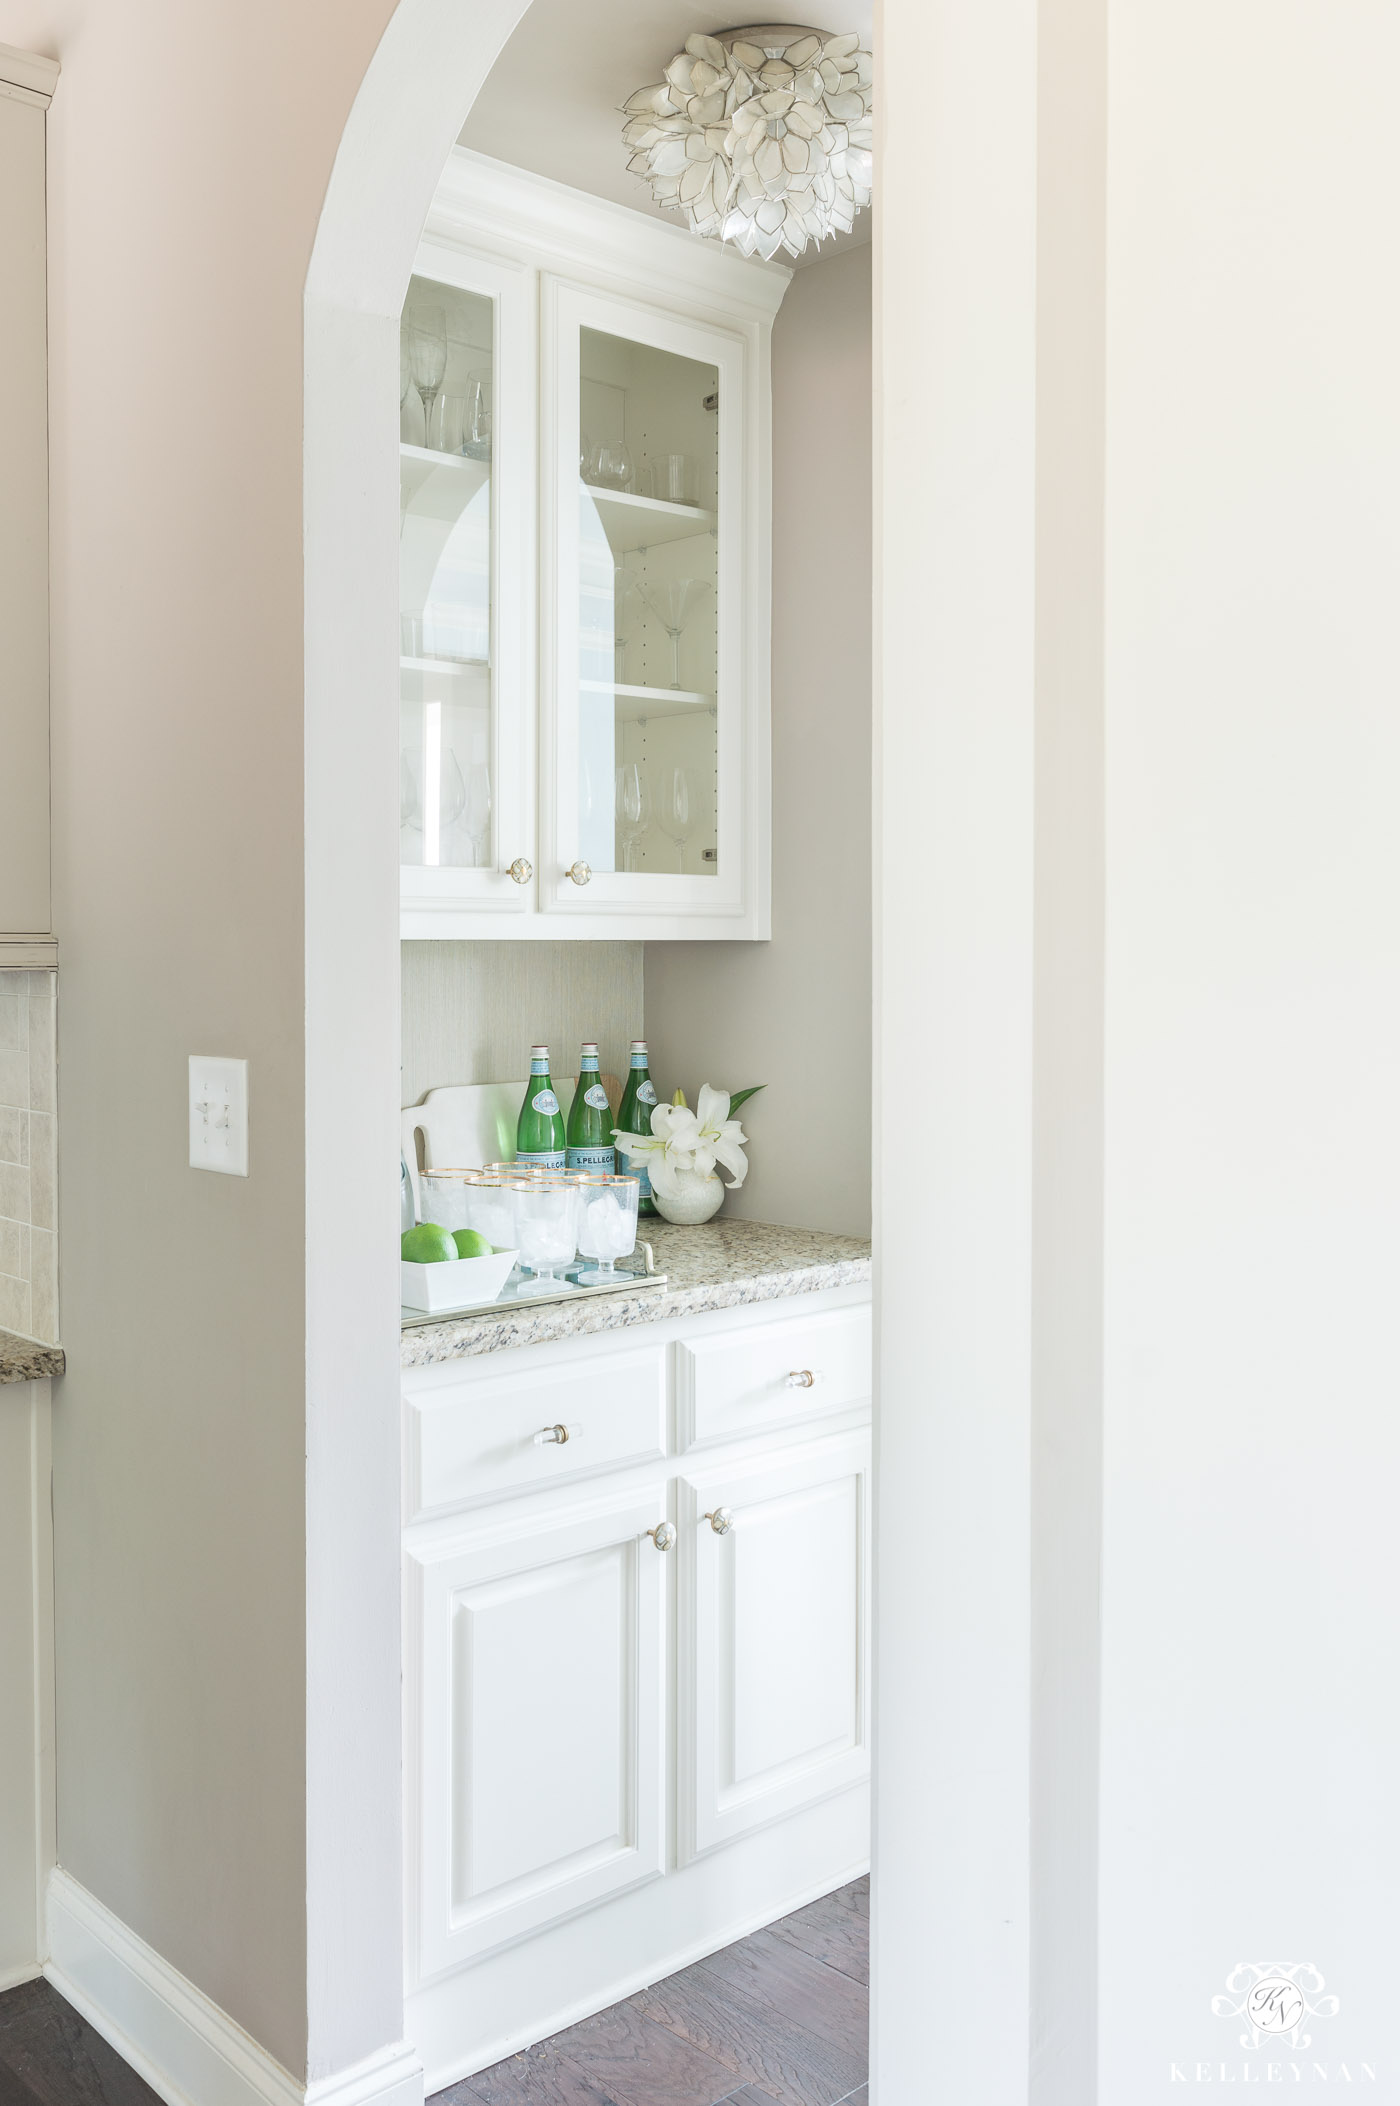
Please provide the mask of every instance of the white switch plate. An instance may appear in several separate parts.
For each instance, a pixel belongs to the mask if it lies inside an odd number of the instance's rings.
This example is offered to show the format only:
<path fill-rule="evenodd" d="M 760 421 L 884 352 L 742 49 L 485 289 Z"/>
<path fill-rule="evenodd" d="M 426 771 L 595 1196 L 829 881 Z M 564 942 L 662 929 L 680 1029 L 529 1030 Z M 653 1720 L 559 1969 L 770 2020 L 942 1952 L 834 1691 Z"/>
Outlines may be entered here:
<path fill-rule="evenodd" d="M 246 1177 L 248 1173 L 248 1062 L 244 1059 L 191 1055 L 189 1059 L 189 1103 L 190 1165 L 194 1168 Z"/>

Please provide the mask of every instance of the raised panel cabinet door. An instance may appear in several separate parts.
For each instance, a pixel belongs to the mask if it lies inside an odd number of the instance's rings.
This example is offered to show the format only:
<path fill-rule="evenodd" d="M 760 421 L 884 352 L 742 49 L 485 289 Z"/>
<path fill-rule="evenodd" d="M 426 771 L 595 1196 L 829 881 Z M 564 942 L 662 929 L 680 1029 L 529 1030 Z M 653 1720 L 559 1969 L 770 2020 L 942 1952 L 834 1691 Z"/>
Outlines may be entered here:
<path fill-rule="evenodd" d="M 463 1963 L 663 1871 L 664 1599 L 667 1558 L 649 1534 L 666 1514 L 662 1487 L 624 1503 L 530 1520 L 510 1534 L 466 1534 L 408 1552 L 410 1853 L 418 1980 Z"/>
<path fill-rule="evenodd" d="M 861 1431 L 789 1449 L 778 1456 L 689 1476 L 682 1481 L 680 1508 L 681 1564 L 679 1848 L 682 1862 L 862 1780 L 869 1772 L 869 1433 Z"/>
<path fill-rule="evenodd" d="M 424 242 L 402 315 L 400 382 L 400 710 L 399 791 L 402 934 L 412 938 L 445 938 L 480 932 L 483 917 L 523 922 L 535 909 L 534 688 L 536 460 L 535 277 L 524 267 Z"/>

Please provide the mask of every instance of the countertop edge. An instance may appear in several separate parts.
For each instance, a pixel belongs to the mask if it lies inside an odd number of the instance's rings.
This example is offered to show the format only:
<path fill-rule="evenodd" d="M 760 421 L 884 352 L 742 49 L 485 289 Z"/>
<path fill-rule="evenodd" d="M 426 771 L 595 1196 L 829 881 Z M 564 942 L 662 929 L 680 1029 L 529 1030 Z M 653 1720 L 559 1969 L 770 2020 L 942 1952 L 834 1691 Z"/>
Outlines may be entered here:
<path fill-rule="evenodd" d="M 0 1386 L 20 1384 L 31 1381 L 48 1379 L 64 1374 L 66 1362 L 63 1349 L 58 1345 L 31 1339 L 21 1334 L 0 1330 Z"/>
<path fill-rule="evenodd" d="M 554 1303 L 535 1312 L 470 1318 L 407 1332 L 401 1340 L 401 1368 L 405 1372 L 488 1355 L 515 1348 L 631 1329 L 672 1318 L 747 1306 L 871 1281 L 871 1259 L 867 1257 L 831 1261 L 658 1293 L 593 1298 L 583 1302 Z"/>

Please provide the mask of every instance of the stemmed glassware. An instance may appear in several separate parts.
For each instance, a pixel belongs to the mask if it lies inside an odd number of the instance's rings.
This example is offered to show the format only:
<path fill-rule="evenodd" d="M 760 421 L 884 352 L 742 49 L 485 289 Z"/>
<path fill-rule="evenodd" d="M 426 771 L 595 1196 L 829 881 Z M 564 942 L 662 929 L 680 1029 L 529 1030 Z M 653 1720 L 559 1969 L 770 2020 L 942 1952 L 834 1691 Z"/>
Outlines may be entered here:
<path fill-rule="evenodd" d="M 484 761 L 470 763 L 467 771 L 462 821 L 471 849 L 471 868 L 481 867 L 485 861 L 489 838 L 492 804 L 489 768 Z"/>
<path fill-rule="evenodd" d="M 684 846 L 693 828 L 694 804 L 690 774 L 684 766 L 676 765 L 663 769 L 661 778 L 658 817 L 662 830 L 678 848 L 678 871 L 684 872 Z"/>
<path fill-rule="evenodd" d="M 644 582 L 641 588 L 647 604 L 661 622 L 671 640 L 673 663 L 672 688 L 681 689 L 679 649 L 681 635 L 703 598 L 711 589 L 710 580 L 697 577 Z"/>
<path fill-rule="evenodd" d="M 625 680 L 625 651 L 639 623 L 645 602 L 636 573 L 622 565 L 616 565 L 614 574 L 613 612 L 614 616 L 615 678 L 621 685 Z"/>
<path fill-rule="evenodd" d="M 441 387 L 446 370 L 448 347 L 445 310 L 439 306 L 423 306 L 410 309 L 405 318 L 409 363 L 412 380 L 423 402 L 425 443 L 430 443 L 434 402 Z"/>
<path fill-rule="evenodd" d="M 651 823 L 651 793 L 646 769 L 636 761 L 625 764 L 617 770 L 616 787 L 616 807 L 617 825 L 624 844 L 624 870 L 631 871 L 636 868 L 636 852 L 639 842 Z"/>

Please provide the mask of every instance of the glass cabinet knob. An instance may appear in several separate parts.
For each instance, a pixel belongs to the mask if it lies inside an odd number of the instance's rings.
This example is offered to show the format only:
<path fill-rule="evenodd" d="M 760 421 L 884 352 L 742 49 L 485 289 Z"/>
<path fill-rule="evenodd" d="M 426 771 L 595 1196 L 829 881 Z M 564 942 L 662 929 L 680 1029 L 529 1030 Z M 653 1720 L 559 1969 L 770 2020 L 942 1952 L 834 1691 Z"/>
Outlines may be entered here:
<path fill-rule="evenodd" d="M 703 1515 L 703 1519 L 708 1521 L 714 1534 L 721 1536 L 731 1531 L 734 1525 L 733 1510 L 720 1504 L 714 1510 Z"/>
<path fill-rule="evenodd" d="M 523 885 L 529 882 L 533 875 L 532 865 L 526 858 L 518 857 L 509 865 L 508 872 L 509 876 L 519 885 Z"/>
<path fill-rule="evenodd" d="M 664 1520 L 647 1533 L 653 1541 L 656 1549 L 664 1553 L 673 1548 L 677 1539 L 677 1530 L 671 1522 Z"/>
<path fill-rule="evenodd" d="M 588 884 L 592 874 L 590 865 L 585 861 L 579 859 L 566 869 L 565 874 L 576 886 L 584 886 Z"/>

